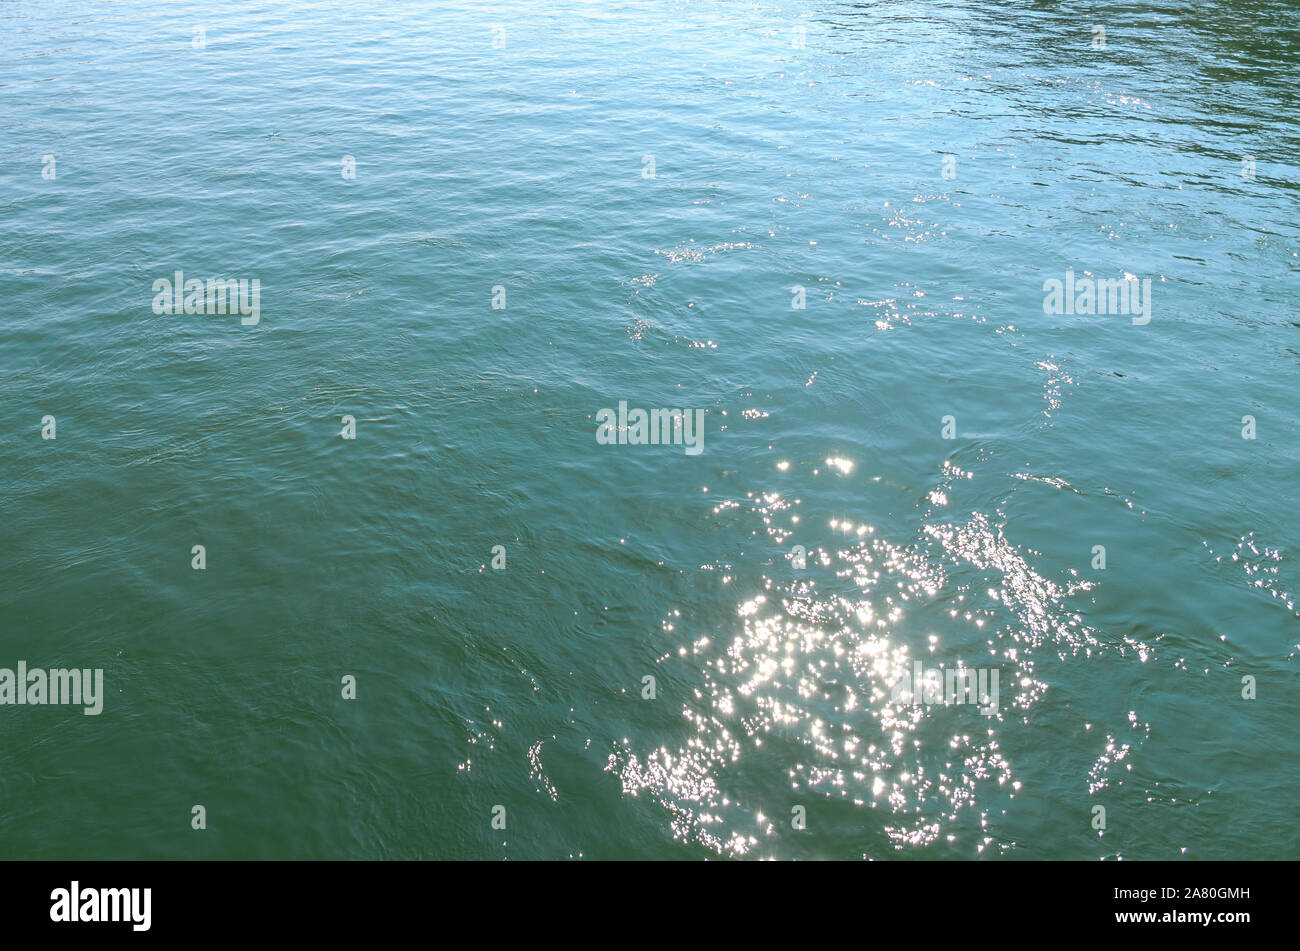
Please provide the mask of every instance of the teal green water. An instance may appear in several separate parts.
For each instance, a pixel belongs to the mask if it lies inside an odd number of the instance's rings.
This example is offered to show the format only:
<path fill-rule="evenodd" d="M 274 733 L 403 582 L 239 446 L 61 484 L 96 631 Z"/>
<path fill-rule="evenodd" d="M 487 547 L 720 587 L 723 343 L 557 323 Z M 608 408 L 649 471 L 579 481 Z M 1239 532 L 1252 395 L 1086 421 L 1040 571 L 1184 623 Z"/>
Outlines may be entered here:
<path fill-rule="evenodd" d="M 0 666 L 103 668 L 104 708 L 0 705 L 0 858 L 1297 858 L 1297 480 L 1300 464 L 1297 178 L 1300 33 L 1293 4 L 1273 2 L 897 2 L 382 4 L 7 3 L 0 10 Z M 704 410 L 703 448 L 597 443 L 598 410 L 629 406 Z M 259 317 L 153 313 L 155 280 L 186 276 L 259 280 Z M 1044 313 L 1044 283 L 1067 273 L 1151 288 L 1149 324 L 1121 314 Z M 910 702 L 891 686 L 916 662 L 998 672 L 998 709 Z"/>

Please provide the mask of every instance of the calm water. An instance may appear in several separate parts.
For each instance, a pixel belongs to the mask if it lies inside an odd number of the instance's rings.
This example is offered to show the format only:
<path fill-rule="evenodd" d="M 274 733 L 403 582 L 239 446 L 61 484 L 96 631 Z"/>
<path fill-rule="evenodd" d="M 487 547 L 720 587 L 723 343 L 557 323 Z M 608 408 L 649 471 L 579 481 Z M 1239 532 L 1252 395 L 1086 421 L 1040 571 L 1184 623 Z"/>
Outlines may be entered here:
<path fill-rule="evenodd" d="M 882 2 L 225 4 L 8 2 L 0 6 L 0 666 L 104 668 L 104 708 L 0 705 L 0 856 L 55 858 L 1296 858 L 1299 617 L 1300 319 L 1297 315 L 1300 26 L 1293 3 L 1267 2 Z M 597 413 L 619 404 L 705 411 L 704 447 L 597 444 Z M 153 313 L 155 280 L 185 276 L 259 280 L 260 318 Z M 998 672 L 998 710 L 908 703 L 891 686 L 916 663 Z M 1044 281 L 1150 279 L 1150 323 L 1122 314 L 1045 313 Z"/>

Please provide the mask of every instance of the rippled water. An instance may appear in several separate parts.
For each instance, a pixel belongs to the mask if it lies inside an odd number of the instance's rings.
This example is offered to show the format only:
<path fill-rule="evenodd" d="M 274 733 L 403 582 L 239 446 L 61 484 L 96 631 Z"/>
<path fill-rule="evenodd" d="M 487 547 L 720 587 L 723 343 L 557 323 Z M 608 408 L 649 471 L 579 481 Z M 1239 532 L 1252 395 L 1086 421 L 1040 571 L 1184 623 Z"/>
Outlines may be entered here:
<path fill-rule="evenodd" d="M 0 8 L 0 472 L 0 666 L 104 668 L 105 710 L 0 705 L 0 853 L 6 857 L 893 858 L 1296 858 L 1299 450 L 1296 8 L 1287 2 L 880 2 L 869 3 L 5 4 Z M 706 410 L 703 448 L 597 444 L 597 413 L 619 404 Z M 260 318 L 153 313 L 154 282 L 174 274 L 260 281 Z M 1150 284 L 1151 317 L 1044 313 L 1044 281 L 1077 277 Z M 914 703 L 896 685 L 917 664 L 998 673 L 998 708 Z"/>

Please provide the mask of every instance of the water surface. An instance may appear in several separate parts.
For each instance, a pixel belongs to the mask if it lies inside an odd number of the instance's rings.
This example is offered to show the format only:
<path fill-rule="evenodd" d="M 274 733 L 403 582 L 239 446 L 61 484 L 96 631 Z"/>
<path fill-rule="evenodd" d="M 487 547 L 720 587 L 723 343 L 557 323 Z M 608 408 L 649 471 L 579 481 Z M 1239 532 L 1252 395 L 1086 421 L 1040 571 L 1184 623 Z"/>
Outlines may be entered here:
<path fill-rule="evenodd" d="M 0 856 L 15 858 L 560 858 L 1296 858 L 1299 445 L 1296 10 L 1289 2 L 1001 2 L 172 4 L 147 3 L 7 3 L 0 7 L 0 666 L 104 668 L 107 698 L 97 718 L 70 707 L 0 707 Z M 595 415 L 623 399 L 633 407 L 705 409 L 704 447 L 597 445 Z M 153 281 L 185 275 L 260 280 L 260 318 L 154 314 Z M 1152 318 L 1043 313 L 1044 280 L 1081 276 L 1151 280 Z M 890 685 L 916 662 L 998 671 L 999 710 L 896 702 Z"/>

